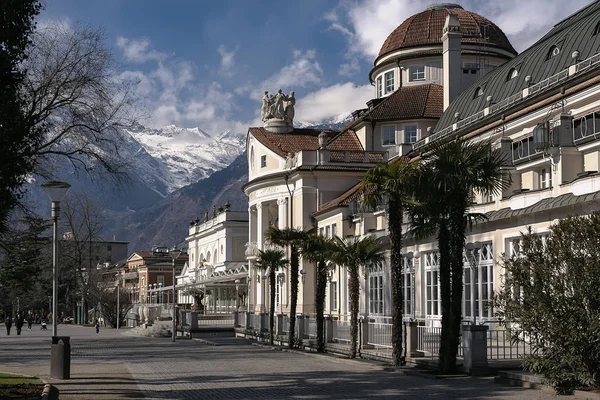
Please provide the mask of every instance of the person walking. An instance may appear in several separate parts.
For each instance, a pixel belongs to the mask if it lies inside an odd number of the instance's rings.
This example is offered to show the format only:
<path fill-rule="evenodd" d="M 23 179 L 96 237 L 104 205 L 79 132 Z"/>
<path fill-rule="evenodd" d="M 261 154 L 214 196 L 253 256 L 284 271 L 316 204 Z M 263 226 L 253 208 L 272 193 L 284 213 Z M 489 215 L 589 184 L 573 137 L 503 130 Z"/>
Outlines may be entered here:
<path fill-rule="evenodd" d="M 98 319 L 97 318 L 95 324 L 96 334 L 99 334 L 100 327 L 100 323 Z"/>
<path fill-rule="evenodd" d="M 27 318 L 27 322 L 28 330 L 31 331 L 32 327 L 33 320 L 32 315 L 28 313 Z"/>
<path fill-rule="evenodd" d="M 24 324 L 24 319 L 21 313 L 18 313 L 16 319 L 15 323 L 17 331 L 17 335 L 21 335 L 21 331 Z"/>
<path fill-rule="evenodd" d="M 7 333 L 7 335 L 10 335 L 10 333 L 12 325 L 12 320 L 10 316 L 7 316 L 5 322 Z"/>

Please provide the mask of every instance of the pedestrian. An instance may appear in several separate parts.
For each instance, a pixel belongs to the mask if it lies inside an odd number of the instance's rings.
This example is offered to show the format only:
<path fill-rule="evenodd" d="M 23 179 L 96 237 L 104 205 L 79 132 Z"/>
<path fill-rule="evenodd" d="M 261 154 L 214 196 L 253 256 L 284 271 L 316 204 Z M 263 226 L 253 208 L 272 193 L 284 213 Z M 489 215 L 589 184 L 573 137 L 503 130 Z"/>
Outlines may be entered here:
<path fill-rule="evenodd" d="M 32 316 L 31 314 L 28 314 L 27 318 L 27 322 L 28 330 L 31 331 L 33 321 Z"/>
<path fill-rule="evenodd" d="M 18 313 L 16 319 L 15 323 L 17 331 L 17 335 L 20 335 L 21 333 L 22 328 L 24 324 L 24 319 L 21 313 Z"/>
<path fill-rule="evenodd" d="M 7 331 L 7 335 L 10 335 L 10 333 L 12 325 L 12 320 L 10 316 L 7 316 L 5 322 L 6 327 Z"/>
<path fill-rule="evenodd" d="M 98 319 L 97 318 L 95 324 L 96 334 L 99 334 L 100 327 L 100 323 Z"/>

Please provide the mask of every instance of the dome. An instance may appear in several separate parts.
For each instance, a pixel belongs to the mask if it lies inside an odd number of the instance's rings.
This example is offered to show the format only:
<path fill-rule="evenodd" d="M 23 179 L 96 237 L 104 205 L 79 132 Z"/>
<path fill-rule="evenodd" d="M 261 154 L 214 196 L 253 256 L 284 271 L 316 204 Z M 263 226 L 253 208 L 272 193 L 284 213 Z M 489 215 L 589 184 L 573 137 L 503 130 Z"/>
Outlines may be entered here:
<path fill-rule="evenodd" d="M 446 18 L 450 14 L 457 15 L 461 25 L 462 36 L 461 43 L 465 45 L 484 46 L 488 48 L 480 51 L 490 51 L 489 47 L 495 47 L 516 55 L 517 53 L 501 29 L 489 20 L 475 13 L 463 9 L 460 5 L 448 3 L 431 5 L 424 11 L 408 18 L 387 37 L 378 55 L 379 57 L 398 50 L 430 45 L 442 45 L 441 39 Z"/>

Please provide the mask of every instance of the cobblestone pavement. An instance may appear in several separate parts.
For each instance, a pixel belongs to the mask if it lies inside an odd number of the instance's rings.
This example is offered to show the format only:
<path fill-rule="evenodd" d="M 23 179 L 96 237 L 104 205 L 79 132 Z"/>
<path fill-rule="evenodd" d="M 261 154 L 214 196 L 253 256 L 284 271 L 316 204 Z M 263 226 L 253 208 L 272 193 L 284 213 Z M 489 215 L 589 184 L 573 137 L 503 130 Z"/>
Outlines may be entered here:
<path fill-rule="evenodd" d="M 546 400 L 558 397 L 545 391 L 513 388 L 496 384 L 489 378 L 463 378 L 435 380 L 384 370 L 380 364 L 337 358 L 333 356 L 282 352 L 254 345 L 243 339 L 221 341 L 220 346 L 213 346 L 193 340 L 180 339 L 175 344 L 168 339 L 129 337 L 113 329 L 102 329 L 97 336 L 93 328 L 59 325 L 59 335 L 71 336 L 72 346 L 71 380 L 54 380 L 49 377 L 49 361 L 51 328 L 47 331 L 39 331 L 39 326 L 18 336 L 14 332 L 7 338 L 4 326 L 0 324 L 0 372 L 18 372 L 42 377 L 60 388 L 60 399 L 113 399 L 136 398 L 161 399 L 273 399 L 277 398 L 294 399 L 500 399 Z"/>

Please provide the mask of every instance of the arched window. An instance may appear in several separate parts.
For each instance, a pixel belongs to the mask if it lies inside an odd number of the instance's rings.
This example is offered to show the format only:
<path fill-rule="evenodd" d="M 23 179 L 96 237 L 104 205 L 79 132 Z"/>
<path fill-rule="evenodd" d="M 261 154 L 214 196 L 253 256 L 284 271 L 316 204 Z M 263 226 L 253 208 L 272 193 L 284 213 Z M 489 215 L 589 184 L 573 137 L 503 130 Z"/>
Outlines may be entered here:
<path fill-rule="evenodd" d="M 255 148 L 251 147 L 250 156 L 250 166 L 251 172 L 254 168 L 254 164 L 255 158 L 254 153 L 254 149 Z"/>
<path fill-rule="evenodd" d="M 549 49 L 546 60 L 548 60 L 560 54 L 560 49 L 556 46 L 554 45 Z"/>
<path fill-rule="evenodd" d="M 475 98 L 483 96 L 484 93 L 482 88 L 481 87 L 477 87 L 474 93 L 473 99 L 474 98 Z"/>
<path fill-rule="evenodd" d="M 519 75 L 518 71 L 514 68 L 511 68 L 507 76 L 507 81 L 514 79 Z"/>

